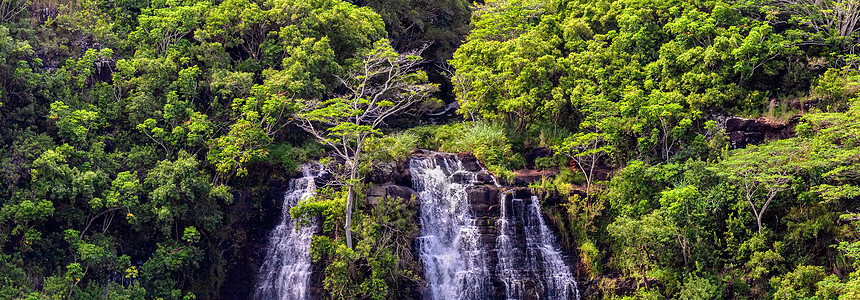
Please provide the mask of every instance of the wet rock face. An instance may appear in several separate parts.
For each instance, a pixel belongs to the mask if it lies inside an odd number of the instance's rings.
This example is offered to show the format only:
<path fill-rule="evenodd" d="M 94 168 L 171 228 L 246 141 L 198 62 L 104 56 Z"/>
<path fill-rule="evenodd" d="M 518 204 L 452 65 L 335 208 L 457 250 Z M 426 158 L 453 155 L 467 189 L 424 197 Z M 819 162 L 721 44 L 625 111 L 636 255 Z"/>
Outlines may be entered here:
<path fill-rule="evenodd" d="M 733 148 L 743 148 L 749 145 L 759 144 L 767 140 L 772 140 L 789 138 L 794 136 L 794 129 L 800 118 L 796 116 L 785 123 L 772 122 L 762 118 L 754 119 L 749 119 L 737 117 L 729 117 L 725 119 L 724 125 L 725 129 Z"/>
<path fill-rule="evenodd" d="M 368 176 L 369 181 L 374 184 L 394 184 L 407 187 L 411 187 L 411 178 L 406 160 L 395 162 L 387 162 L 375 164 L 372 170 Z"/>
<path fill-rule="evenodd" d="M 233 192 L 234 200 L 226 215 L 235 217 L 230 229 L 237 240 L 229 244 L 242 245 L 238 248 L 224 249 L 225 261 L 230 262 L 226 267 L 228 274 L 231 274 L 231 279 L 226 281 L 219 287 L 218 299 L 246 299 L 254 293 L 257 273 L 263 261 L 269 233 L 277 224 L 281 214 L 284 197 L 284 192 L 288 187 L 288 180 L 275 176 L 270 176 L 265 185 L 267 189 L 256 196 L 251 190 L 241 190 Z M 257 199 L 261 196 L 262 200 Z"/>
<path fill-rule="evenodd" d="M 477 212 L 490 212 L 496 206 L 499 204 L 499 188 L 488 185 L 479 185 L 471 187 L 467 190 L 468 198 L 472 208 Z"/>
<path fill-rule="evenodd" d="M 495 245 L 495 241 L 497 236 L 497 231 L 495 226 L 499 213 L 499 195 L 500 191 L 497 187 L 490 185 L 479 185 L 471 187 L 467 190 L 469 203 L 474 212 L 478 229 L 481 234 L 480 239 L 483 249 L 493 249 Z M 489 255 L 490 262 L 490 266 L 495 266 L 495 255 Z"/>
<path fill-rule="evenodd" d="M 413 188 L 422 192 L 422 197 L 427 197 L 422 189 L 424 184 L 435 184 L 446 180 L 453 190 L 464 187 L 462 200 L 468 204 L 472 225 L 463 227 L 458 233 L 471 232 L 460 240 L 475 241 L 478 246 L 459 257 L 473 267 L 479 264 L 484 272 L 477 272 L 475 276 L 486 279 L 474 290 L 479 294 L 468 294 L 479 299 L 574 299 L 574 294 L 561 291 L 558 278 L 572 278 L 569 267 L 554 265 L 547 267 L 548 260 L 565 264 L 566 258 L 560 256 L 558 252 L 547 252 L 553 242 L 545 242 L 544 234 L 552 234 L 533 212 L 539 211 L 540 201 L 534 200 L 530 188 L 501 186 L 484 170 L 473 156 L 418 151 L 412 157 L 418 157 L 425 169 L 413 168 L 414 175 L 420 185 Z M 443 251 L 431 252 L 419 245 L 417 252 L 426 260 L 448 252 Z M 433 197 L 446 197 L 444 193 L 419 201 L 431 202 L 438 200 Z M 421 232 L 429 237 L 444 236 L 434 231 L 429 233 Z M 455 224 L 456 219 L 440 222 L 436 225 Z M 439 201 L 443 204 L 458 199 L 453 197 Z M 427 269 L 443 269 L 438 262 Z M 560 270 L 565 270 L 567 277 L 558 276 Z M 476 257 L 480 257 L 480 263 L 472 261 Z M 437 288 L 449 286 L 436 283 Z M 573 283 L 568 291 L 577 289 Z"/>
<path fill-rule="evenodd" d="M 418 196 L 414 190 L 409 187 L 405 187 L 397 184 L 387 183 L 389 184 L 374 184 L 370 186 L 366 192 L 367 202 L 373 205 L 375 205 L 379 199 L 385 197 L 400 198 L 406 200 L 410 199 L 414 197 L 417 199 Z"/>
<path fill-rule="evenodd" d="M 465 170 L 471 172 L 477 172 L 481 170 L 481 167 L 478 162 L 475 156 L 468 154 L 457 154 L 457 156 L 460 160 Z"/>

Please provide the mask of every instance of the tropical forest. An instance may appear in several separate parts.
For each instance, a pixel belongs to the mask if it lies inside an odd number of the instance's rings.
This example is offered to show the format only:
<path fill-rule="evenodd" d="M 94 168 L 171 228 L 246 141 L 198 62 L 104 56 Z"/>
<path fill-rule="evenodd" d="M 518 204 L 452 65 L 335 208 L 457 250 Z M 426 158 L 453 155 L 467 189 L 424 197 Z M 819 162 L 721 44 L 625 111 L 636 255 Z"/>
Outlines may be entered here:
<path fill-rule="evenodd" d="M 860 299 L 860 0 L 401 0 L 0 0 L 0 299 L 156 299 L 160 300 L 225 299 L 607 300 L 622 299 Z"/>

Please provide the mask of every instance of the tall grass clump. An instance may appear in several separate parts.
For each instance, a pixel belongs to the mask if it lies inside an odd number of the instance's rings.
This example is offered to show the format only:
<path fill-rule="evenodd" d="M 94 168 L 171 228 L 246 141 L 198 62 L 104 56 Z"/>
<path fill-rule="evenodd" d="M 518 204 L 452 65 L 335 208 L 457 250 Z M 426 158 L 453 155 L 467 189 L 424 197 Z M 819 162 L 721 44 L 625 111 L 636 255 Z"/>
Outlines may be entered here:
<path fill-rule="evenodd" d="M 499 124 L 479 122 L 475 124 L 457 123 L 441 125 L 432 125 L 416 127 L 406 131 L 416 137 L 418 147 L 430 150 L 457 153 L 471 153 L 487 166 L 488 170 L 504 180 L 512 179 L 514 174 L 510 170 L 524 167 L 524 160 L 520 154 L 513 152 L 504 127 Z"/>
<path fill-rule="evenodd" d="M 514 169 L 523 167 L 523 160 L 521 156 L 513 152 L 504 127 L 498 124 L 479 122 L 474 125 L 462 123 L 423 126 L 410 129 L 406 132 L 418 138 L 418 146 L 425 149 L 437 151 L 457 153 L 472 153 L 482 162 Z"/>

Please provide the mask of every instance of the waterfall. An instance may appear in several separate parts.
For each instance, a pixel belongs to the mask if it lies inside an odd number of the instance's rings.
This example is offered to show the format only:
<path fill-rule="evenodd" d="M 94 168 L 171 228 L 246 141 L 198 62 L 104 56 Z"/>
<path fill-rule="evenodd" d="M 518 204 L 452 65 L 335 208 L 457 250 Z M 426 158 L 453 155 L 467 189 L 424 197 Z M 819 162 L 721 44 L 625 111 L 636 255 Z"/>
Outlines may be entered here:
<path fill-rule="evenodd" d="M 544 270 L 544 277 L 547 289 L 547 298 L 552 299 L 580 299 L 579 292 L 576 281 L 571 269 L 563 259 L 559 249 L 560 248 L 553 234 L 547 226 L 541 213 L 540 206 L 540 202 L 538 196 L 531 196 L 531 203 L 528 215 L 531 219 L 527 228 L 527 241 L 530 249 L 536 248 L 539 252 L 541 256 Z"/>
<path fill-rule="evenodd" d="M 500 213 L 499 217 L 496 221 L 496 226 L 498 230 L 498 235 L 496 239 L 497 267 L 498 278 L 505 284 L 505 299 L 523 299 L 525 287 L 525 282 L 524 278 L 526 274 L 522 274 L 516 266 L 523 266 L 523 253 L 513 245 L 516 232 L 511 228 L 507 210 L 507 206 L 503 201 L 509 197 L 513 197 L 513 192 L 505 192 L 501 198 Z"/>
<path fill-rule="evenodd" d="M 254 299 L 266 300 L 273 299 L 283 300 L 310 299 L 309 290 L 309 281 L 311 273 L 311 266 L 310 249 L 312 236 L 316 229 L 316 225 L 299 227 L 291 220 L 290 209 L 303 200 L 312 196 L 316 190 L 315 180 L 318 174 L 311 165 L 302 165 L 303 177 L 294 179 L 289 182 L 289 189 L 285 192 L 282 213 L 282 220 L 272 232 L 268 244 L 266 257 L 260 269 L 259 280 Z"/>
<path fill-rule="evenodd" d="M 499 277 L 505 284 L 506 291 L 505 295 L 507 299 L 523 299 L 529 289 L 534 289 L 533 294 L 543 294 L 543 299 L 579 299 L 577 284 L 569 266 L 563 260 L 557 243 L 553 234 L 547 226 L 541 213 L 539 198 L 531 195 L 528 199 L 517 199 L 510 192 L 510 204 L 512 212 L 508 215 L 505 200 L 509 197 L 502 197 L 500 220 L 505 219 L 502 223 L 507 224 L 515 220 L 522 225 L 522 234 L 525 241 L 524 249 L 515 249 L 509 246 L 509 242 L 502 242 L 503 236 L 505 241 L 518 234 L 507 225 L 499 226 L 499 236 L 497 246 Z"/>
<path fill-rule="evenodd" d="M 432 154 L 428 156 L 415 156 L 410 161 L 410 171 L 414 187 L 421 201 L 421 235 L 417 242 L 418 251 L 424 267 L 424 272 L 428 287 L 425 298 L 437 300 L 444 299 L 493 299 L 503 297 L 507 299 L 579 299 L 577 284 L 570 268 L 563 259 L 555 238 L 541 215 L 539 199 L 533 196 L 518 200 L 512 192 L 501 193 L 498 207 L 499 213 L 495 223 L 495 240 L 482 243 L 482 233 L 476 224 L 478 220 L 469 200 L 469 191 L 482 181 L 500 187 L 484 168 L 479 167 L 468 170 L 460 159 L 453 155 Z M 489 177 L 490 180 L 479 180 L 479 176 Z M 503 293 L 497 293 L 495 289 L 504 289 Z M 491 262 L 490 256 L 495 256 L 496 260 Z"/>
<path fill-rule="evenodd" d="M 450 157 L 435 156 L 431 157 L 417 157 L 410 160 L 410 174 L 412 175 L 413 185 L 421 200 L 420 209 L 421 234 L 417 242 L 419 256 L 423 263 L 425 278 L 429 288 L 427 296 L 431 299 L 488 299 L 492 297 L 491 273 L 487 263 L 487 249 L 482 246 L 474 212 L 467 199 L 467 188 L 473 186 L 476 174 L 465 169 L 460 161 Z"/>

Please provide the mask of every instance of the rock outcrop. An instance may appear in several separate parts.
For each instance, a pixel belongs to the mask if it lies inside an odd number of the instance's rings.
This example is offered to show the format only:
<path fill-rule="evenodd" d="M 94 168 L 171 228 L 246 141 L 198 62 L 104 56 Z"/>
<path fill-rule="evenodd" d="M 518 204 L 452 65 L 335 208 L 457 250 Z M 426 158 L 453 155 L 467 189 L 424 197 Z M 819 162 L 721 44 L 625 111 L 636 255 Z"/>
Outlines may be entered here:
<path fill-rule="evenodd" d="M 767 120 L 763 118 L 751 119 L 736 117 L 729 117 L 725 119 L 724 126 L 726 133 L 734 149 L 743 148 L 749 145 L 759 144 L 767 140 L 772 140 L 789 138 L 794 136 L 794 129 L 799 121 L 799 116 L 795 116 L 785 123 L 781 123 Z"/>

